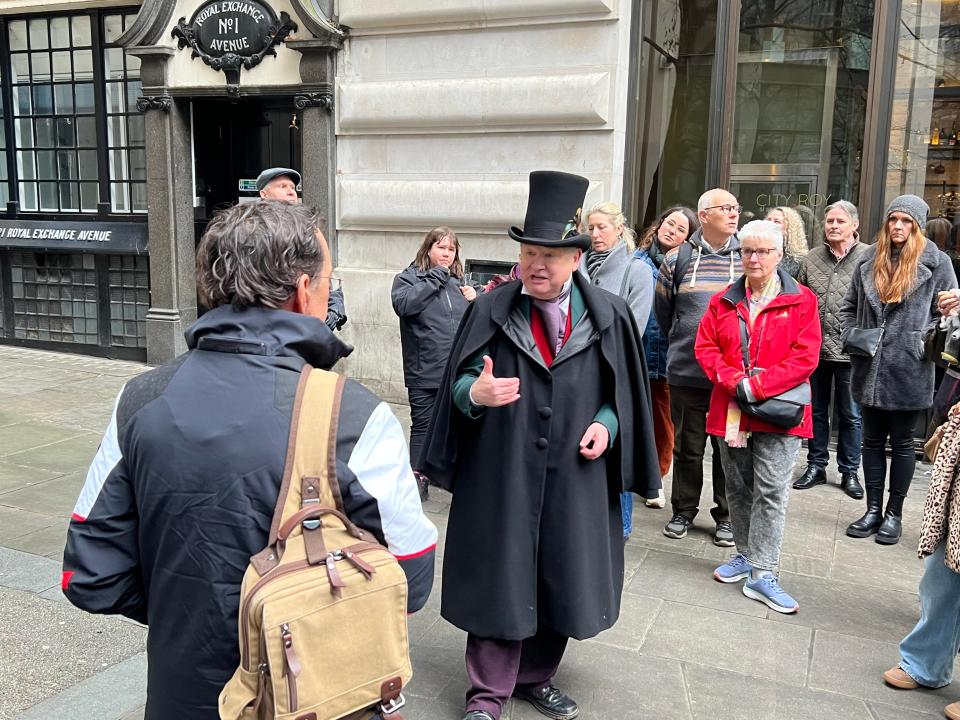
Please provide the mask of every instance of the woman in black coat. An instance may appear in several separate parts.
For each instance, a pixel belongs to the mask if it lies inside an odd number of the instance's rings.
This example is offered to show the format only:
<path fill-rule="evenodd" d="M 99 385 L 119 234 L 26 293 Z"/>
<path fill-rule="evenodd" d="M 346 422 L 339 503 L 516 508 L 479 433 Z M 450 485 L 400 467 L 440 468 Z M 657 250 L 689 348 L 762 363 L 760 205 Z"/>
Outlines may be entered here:
<path fill-rule="evenodd" d="M 937 312 L 938 293 L 957 286 L 950 259 L 921 233 L 929 210 L 923 199 L 909 194 L 896 198 L 887 209 L 885 223 L 874 244 L 864 251 L 840 310 L 845 342 L 854 328 L 867 329 L 884 328 L 873 357 L 851 353 L 851 392 L 862 409 L 862 464 L 865 477 L 867 512 L 848 526 L 846 533 L 852 537 L 867 537 L 875 534 L 878 544 L 895 544 L 900 540 L 902 506 L 915 469 L 914 430 L 924 411 L 932 406 L 934 390 L 934 365 L 924 359 L 923 332 Z M 885 513 L 881 513 L 887 467 L 885 453 L 888 436 L 891 448 L 889 495 Z"/>
<path fill-rule="evenodd" d="M 418 471 L 418 460 L 450 349 L 461 318 L 469 303 L 476 298 L 476 289 L 463 283 L 463 267 L 459 255 L 459 244 L 456 234 L 448 227 L 438 227 L 427 233 L 411 265 L 395 277 L 391 293 L 393 309 L 399 317 L 405 381 L 411 411 L 410 455 L 422 499 L 427 499 L 428 480 Z"/>

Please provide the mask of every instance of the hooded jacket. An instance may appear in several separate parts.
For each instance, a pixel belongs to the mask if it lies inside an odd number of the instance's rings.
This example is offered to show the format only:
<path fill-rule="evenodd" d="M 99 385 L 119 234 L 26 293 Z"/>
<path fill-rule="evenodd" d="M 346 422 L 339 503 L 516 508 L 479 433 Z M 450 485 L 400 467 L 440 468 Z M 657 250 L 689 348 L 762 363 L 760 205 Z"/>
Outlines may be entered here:
<path fill-rule="evenodd" d="M 916 284 L 902 302 L 893 304 L 882 303 L 874 281 L 873 267 L 878 245 L 871 245 L 862 255 L 841 308 L 840 316 L 844 337 L 854 328 L 878 328 L 885 322 L 881 343 L 874 357 L 851 356 L 851 389 L 854 399 L 863 406 L 887 410 L 920 410 L 932 407 L 935 379 L 934 365 L 924 358 L 923 332 L 937 313 L 937 292 L 956 287 L 957 282 L 950 259 L 929 239 L 919 257 Z"/>
<path fill-rule="evenodd" d="M 63 592 L 73 604 L 90 612 L 123 615 L 149 625 L 147 720 L 216 720 L 219 693 L 239 663 L 237 628 L 241 581 L 251 556 L 265 547 L 284 468 L 296 387 L 304 362 L 326 370 L 351 351 L 320 319 L 281 310 L 254 308 L 239 311 L 223 305 L 202 316 L 186 333 L 189 351 L 172 362 L 135 377 L 121 390 L 110 423 L 90 468 L 70 521 L 63 564 Z M 436 530 L 422 512 L 401 427 L 387 405 L 357 382 L 346 380 L 336 435 L 337 478 L 345 512 L 356 524 L 371 532 L 397 556 L 409 580 L 408 610 L 423 606 L 432 586 Z"/>
<path fill-rule="evenodd" d="M 756 400 L 764 400 L 789 390 L 808 380 L 818 365 L 821 335 L 816 296 L 807 288 L 798 284 L 784 269 L 778 268 L 781 292 L 759 311 L 748 334 L 750 367 L 759 371 L 749 378 L 750 392 Z M 744 369 L 739 318 L 749 321 L 745 276 L 741 276 L 731 287 L 711 299 L 696 338 L 696 355 L 705 372 L 714 384 L 707 419 L 707 432 L 724 438 L 730 401 L 736 396 L 737 385 L 747 374 Z M 812 436 L 811 407 L 806 405 L 801 423 L 793 428 L 787 429 L 769 424 L 743 413 L 740 420 L 740 431 L 787 434 L 808 438 Z"/>
<path fill-rule="evenodd" d="M 695 357 L 694 344 L 700 322 L 713 295 L 726 289 L 743 273 L 738 239 L 734 234 L 721 249 L 715 250 L 703 239 L 702 230 L 697 230 L 686 242 L 693 246 L 692 258 L 679 284 L 678 290 L 674 294 L 674 273 L 680 245 L 666 255 L 658 276 L 654 306 L 657 321 L 668 340 L 666 375 L 669 384 L 711 389 L 712 385 Z"/>
<path fill-rule="evenodd" d="M 469 304 L 460 291 L 463 282 L 441 267 L 435 267 L 423 272 L 412 264 L 394 278 L 391 294 L 392 305 L 399 318 L 405 384 L 406 388 L 435 388 L 439 387 L 453 339 L 463 314 Z"/>

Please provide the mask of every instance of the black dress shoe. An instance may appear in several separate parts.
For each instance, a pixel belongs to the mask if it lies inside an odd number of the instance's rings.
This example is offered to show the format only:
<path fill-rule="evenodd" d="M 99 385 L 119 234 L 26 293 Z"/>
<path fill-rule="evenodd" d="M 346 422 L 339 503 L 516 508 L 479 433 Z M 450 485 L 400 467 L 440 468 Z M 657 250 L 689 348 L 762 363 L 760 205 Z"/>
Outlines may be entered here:
<path fill-rule="evenodd" d="M 476 710 L 474 711 L 468 711 L 464 716 L 463 720 L 494 720 L 493 716 L 489 713 L 485 711 Z"/>
<path fill-rule="evenodd" d="M 549 684 L 539 689 L 535 690 L 518 689 L 513 692 L 514 696 L 528 701 L 542 714 L 554 720 L 571 720 L 579 715 L 579 709 L 575 701 L 552 685 Z"/>
<path fill-rule="evenodd" d="M 792 488 L 798 490 L 803 490 L 811 488 L 817 485 L 825 484 L 827 480 L 826 477 L 826 472 L 824 468 L 814 465 L 808 465 L 803 475 L 794 482 Z"/>
<path fill-rule="evenodd" d="M 860 483 L 858 476 L 856 472 L 846 472 L 841 474 L 841 489 L 850 497 L 858 500 L 864 498 L 864 490 Z"/>

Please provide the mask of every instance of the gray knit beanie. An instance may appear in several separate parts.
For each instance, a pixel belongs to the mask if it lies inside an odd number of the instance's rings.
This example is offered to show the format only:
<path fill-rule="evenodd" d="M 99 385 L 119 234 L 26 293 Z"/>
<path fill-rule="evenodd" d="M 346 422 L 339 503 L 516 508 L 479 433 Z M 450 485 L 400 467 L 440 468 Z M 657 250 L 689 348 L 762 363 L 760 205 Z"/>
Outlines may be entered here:
<path fill-rule="evenodd" d="M 921 198 L 915 195 L 909 194 L 905 194 L 895 198 L 888 207 L 884 216 L 889 217 L 892 212 L 899 212 L 907 214 L 912 218 L 922 233 L 927 220 L 929 208 L 926 202 Z"/>

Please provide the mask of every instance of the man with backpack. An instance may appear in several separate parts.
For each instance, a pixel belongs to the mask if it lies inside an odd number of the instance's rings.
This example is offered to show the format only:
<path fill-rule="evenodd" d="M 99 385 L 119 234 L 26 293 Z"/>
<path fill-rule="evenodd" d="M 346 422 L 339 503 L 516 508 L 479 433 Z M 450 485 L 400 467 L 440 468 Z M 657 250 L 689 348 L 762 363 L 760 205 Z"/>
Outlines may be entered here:
<path fill-rule="evenodd" d="M 672 496 L 673 515 L 662 533 L 673 540 L 685 537 L 697 513 L 703 484 L 703 461 L 707 437 L 706 418 L 713 386 L 702 370 L 694 354 L 694 346 L 698 328 L 711 297 L 733 283 L 743 272 L 736 233 L 741 208 L 734 195 L 717 187 L 704 193 L 698 201 L 698 217 L 702 227 L 665 257 L 659 273 L 654 302 L 654 312 L 658 323 L 669 339 L 666 371 L 671 400 L 671 414 L 675 429 Z M 715 524 L 713 543 L 722 547 L 732 547 L 734 543 L 725 490 L 725 480 L 716 438 L 710 437 L 713 450 L 712 470 L 714 506 L 712 513 Z"/>
<path fill-rule="evenodd" d="M 330 496 L 349 520 L 358 542 L 377 550 L 377 541 L 397 558 L 405 576 L 408 613 L 423 607 L 432 588 L 436 529 L 423 514 L 402 431 L 388 405 L 358 383 L 338 377 L 335 410 L 312 414 L 326 423 L 305 427 L 297 411 L 302 371 L 307 364 L 324 371 L 352 351 L 324 324 L 333 265 L 318 236 L 319 217 L 300 204 L 269 201 L 233 206 L 211 221 L 198 248 L 197 277 L 200 293 L 210 309 L 186 333 L 189 352 L 134 379 L 123 388 L 72 515 L 64 557 L 62 588 L 69 601 L 88 612 L 124 615 L 149 626 L 146 720 L 212 720 L 219 717 L 218 696 L 240 663 L 238 616 L 244 573 L 277 533 L 275 508 L 281 487 L 296 486 L 292 497 L 301 502 L 300 483 L 317 477 L 290 477 L 291 427 L 321 448 L 328 464 L 321 474 L 326 483 L 319 497 Z M 346 598 L 357 567 L 372 575 L 370 554 L 323 554 L 338 593 Z M 302 636 L 299 645 L 287 647 L 288 671 L 272 673 L 273 683 L 311 676 Z M 280 538 L 297 537 L 322 526 L 301 516 L 279 528 Z M 321 504 L 302 492 L 304 509 Z M 291 553 L 295 545 L 280 541 L 273 548 Z"/>

